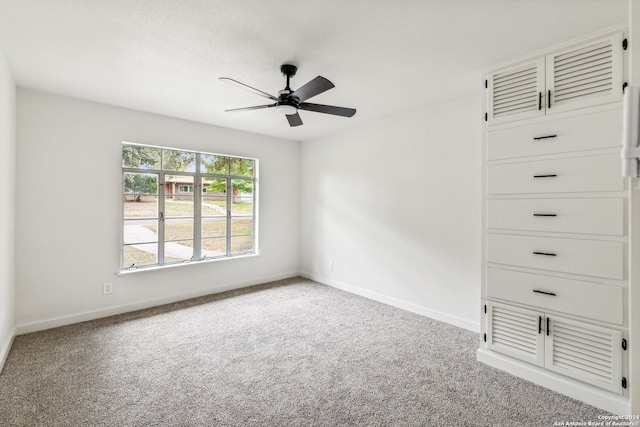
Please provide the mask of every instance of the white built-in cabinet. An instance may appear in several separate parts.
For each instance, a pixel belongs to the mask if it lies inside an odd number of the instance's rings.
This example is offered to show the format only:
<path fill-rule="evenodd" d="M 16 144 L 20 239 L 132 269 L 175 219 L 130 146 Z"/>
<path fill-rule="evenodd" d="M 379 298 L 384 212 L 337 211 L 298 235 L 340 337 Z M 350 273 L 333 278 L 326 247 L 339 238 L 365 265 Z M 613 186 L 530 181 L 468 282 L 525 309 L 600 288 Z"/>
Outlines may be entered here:
<path fill-rule="evenodd" d="M 621 413 L 628 405 L 628 357 L 626 353 L 628 334 L 629 200 L 625 181 L 621 173 L 622 98 L 624 87 L 625 40 L 623 29 L 615 29 L 562 45 L 499 67 L 487 73 L 485 82 L 487 109 L 485 116 L 483 166 L 483 234 L 482 337 L 478 359 L 610 411 Z"/>
<path fill-rule="evenodd" d="M 622 387 L 620 380 L 622 376 L 622 351 L 621 346 L 622 334 L 619 330 L 599 327 L 541 311 L 530 310 L 504 304 L 488 302 L 487 307 L 488 316 L 491 322 L 488 331 L 488 348 L 492 350 L 585 382 L 619 394 Z"/>
<path fill-rule="evenodd" d="M 487 120 L 491 123 L 496 123 L 547 115 L 619 100 L 623 82 L 622 75 L 623 60 L 621 45 L 623 41 L 622 34 L 618 32 L 577 45 L 568 47 L 513 65 L 501 68 L 487 75 L 488 105 Z"/>

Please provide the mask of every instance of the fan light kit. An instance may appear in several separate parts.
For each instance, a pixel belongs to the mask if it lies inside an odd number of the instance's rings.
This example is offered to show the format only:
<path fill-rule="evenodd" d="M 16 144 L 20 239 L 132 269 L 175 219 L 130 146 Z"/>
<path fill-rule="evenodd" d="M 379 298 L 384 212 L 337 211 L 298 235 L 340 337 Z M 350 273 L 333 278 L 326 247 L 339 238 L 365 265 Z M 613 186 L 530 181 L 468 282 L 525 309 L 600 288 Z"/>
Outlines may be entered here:
<path fill-rule="evenodd" d="M 285 115 L 292 115 L 297 113 L 297 109 L 295 106 L 286 104 L 277 104 L 276 107 L 276 111 Z"/>
<path fill-rule="evenodd" d="M 225 110 L 227 112 L 235 112 L 255 110 L 275 107 L 276 111 L 286 116 L 291 127 L 303 125 L 303 123 L 297 110 L 304 110 L 346 117 L 351 117 L 356 113 L 356 109 L 309 103 L 305 101 L 336 86 L 324 77 L 318 76 L 293 92 L 290 87 L 290 78 L 295 76 L 297 70 L 296 66 L 289 64 L 285 64 L 281 66 L 281 73 L 286 77 L 286 86 L 283 90 L 279 91 L 277 97 L 265 92 L 230 78 L 221 77 L 220 80 L 237 85 L 254 93 L 261 96 L 276 102 L 272 104 Z"/>

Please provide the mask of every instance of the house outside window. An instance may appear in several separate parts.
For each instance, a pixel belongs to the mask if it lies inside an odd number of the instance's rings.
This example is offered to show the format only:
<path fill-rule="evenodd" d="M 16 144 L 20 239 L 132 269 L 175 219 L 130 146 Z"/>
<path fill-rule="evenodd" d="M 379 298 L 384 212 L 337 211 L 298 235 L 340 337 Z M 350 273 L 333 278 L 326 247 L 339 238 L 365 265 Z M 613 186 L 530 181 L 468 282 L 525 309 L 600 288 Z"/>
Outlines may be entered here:
<path fill-rule="evenodd" d="M 246 158 L 210 153 L 204 153 L 128 143 L 123 143 L 122 149 L 123 197 L 123 224 L 121 270 L 125 271 L 140 268 L 250 255 L 257 253 L 257 159 Z"/>

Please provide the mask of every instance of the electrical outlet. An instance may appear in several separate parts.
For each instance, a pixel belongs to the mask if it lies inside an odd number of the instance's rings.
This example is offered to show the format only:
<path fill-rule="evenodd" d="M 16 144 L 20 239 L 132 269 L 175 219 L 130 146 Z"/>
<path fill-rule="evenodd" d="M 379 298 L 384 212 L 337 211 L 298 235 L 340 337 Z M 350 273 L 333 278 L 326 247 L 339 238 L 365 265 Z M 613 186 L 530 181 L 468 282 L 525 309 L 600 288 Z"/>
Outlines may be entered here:
<path fill-rule="evenodd" d="M 108 282 L 110 283 L 104 283 L 103 286 L 103 294 L 111 294 L 112 292 L 112 283 Z"/>

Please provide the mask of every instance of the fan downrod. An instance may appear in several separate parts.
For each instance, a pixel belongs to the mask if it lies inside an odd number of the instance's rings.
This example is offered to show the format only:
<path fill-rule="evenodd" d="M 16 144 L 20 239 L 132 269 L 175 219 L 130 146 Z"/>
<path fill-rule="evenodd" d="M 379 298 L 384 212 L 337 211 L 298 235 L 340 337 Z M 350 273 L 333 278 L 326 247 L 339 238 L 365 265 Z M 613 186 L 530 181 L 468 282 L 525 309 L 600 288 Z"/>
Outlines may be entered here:
<path fill-rule="evenodd" d="M 286 86 L 284 90 L 280 91 L 280 95 L 287 95 L 291 93 L 290 84 L 290 78 L 296 75 L 297 67 L 293 65 L 289 64 L 284 64 L 282 65 L 281 66 L 281 70 L 282 74 L 286 76 Z"/>

